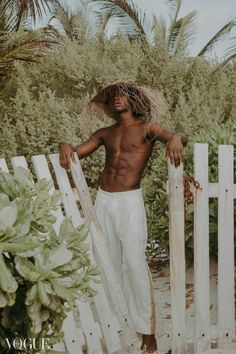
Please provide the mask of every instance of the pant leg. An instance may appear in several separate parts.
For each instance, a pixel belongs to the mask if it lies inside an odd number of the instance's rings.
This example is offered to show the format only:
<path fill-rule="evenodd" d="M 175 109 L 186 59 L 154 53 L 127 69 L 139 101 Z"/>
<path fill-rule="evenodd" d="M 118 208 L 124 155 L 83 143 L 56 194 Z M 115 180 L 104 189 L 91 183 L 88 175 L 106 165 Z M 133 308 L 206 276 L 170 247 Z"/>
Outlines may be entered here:
<path fill-rule="evenodd" d="M 155 307 L 152 281 L 150 272 L 146 261 L 146 257 L 145 253 L 147 240 L 147 224 L 144 204 L 142 194 L 140 193 L 133 193 L 127 199 L 123 207 L 123 213 L 122 222 L 119 226 L 119 234 L 122 244 L 122 248 L 125 266 L 124 279 L 124 290 L 130 314 L 137 332 L 144 334 L 155 334 Z"/>
<path fill-rule="evenodd" d="M 109 250 L 114 268 L 115 270 L 121 285 L 122 285 L 123 281 L 122 268 L 122 258 L 121 243 L 116 233 L 115 223 L 114 216 L 114 202 L 112 198 L 105 194 L 98 191 L 95 203 L 95 208 L 98 219 L 102 229 L 102 231 L 107 240 Z"/>

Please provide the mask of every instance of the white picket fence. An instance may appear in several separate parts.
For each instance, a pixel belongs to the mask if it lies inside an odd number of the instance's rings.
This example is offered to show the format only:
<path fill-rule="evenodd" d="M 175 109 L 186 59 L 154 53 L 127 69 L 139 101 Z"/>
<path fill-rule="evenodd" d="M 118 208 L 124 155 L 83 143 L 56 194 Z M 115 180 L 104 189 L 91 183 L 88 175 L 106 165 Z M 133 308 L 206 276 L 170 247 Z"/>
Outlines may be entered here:
<path fill-rule="evenodd" d="M 208 144 L 194 144 L 194 175 L 202 187 L 194 192 L 194 271 L 195 311 L 195 332 L 192 340 L 194 344 L 194 354 L 208 354 L 213 353 L 230 354 L 236 353 L 235 341 L 234 277 L 234 252 L 233 201 L 236 196 L 236 186 L 233 180 L 233 146 L 219 145 L 219 183 L 208 183 Z M 97 250 L 101 257 L 105 255 L 103 266 L 108 267 L 107 280 L 114 290 L 111 294 L 107 294 L 102 284 L 96 285 L 97 295 L 89 304 L 81 301 L 76 304 L 80 312 L 80 323 L 76 322 L 73 313 L 69 314 L 64 324 L 63 328 L 65 335 L 64 343 L 57 344 L 53 349 L 66 350 L 71 354 L 82 354 L 85 349 L 88 354 L 116 353 L 125 354 L 132 353 L 137 354 L 140 345 L 130 322 L 124 299 L 115 281 L 115 277 L 105 247 L 88 190 L 79 162 L 72 164 L 72 172 L 76 189 L 71 187 L 67 174 L 59 165 L 58 154 L 49 156 L 62 196 L 62 200 L 66 214 L 71 217 L 75 227 L 83 221 L 76 203 L 79 198 L 85 217 L 92 221 L 92 230 L 89 237 L 96 237 Z M 170 221 L 170 271 L 172 311 L 172 331 L 170 348 L 173 354 L 189 354 L 188 348 L 185 317 L 185 255 L 183 179 L 183 165 L 175 169 L 169 162 L 169 199 Z M 209 266 L 209 223 L 208 219 L 209 211 L 208 202 L 211 197 L 218 197 L 218 231 L 219 251 L 218 274 L 218 349 L 211 349 L 211 343 Z M 33 166 L 38 179 L 45 177 L 52 181 L 50 169 L 44 154 L 32 157 Z M 16 157 L 12 159 L 13 170 L 16 166 L 28 167 L 24 157 Z M 57 220 L 55 227 L 57 233 L 64 216 L 60 208 L 55 213 Z M 0 159 L 0 168 L 7 172 L 8 168 L 4 159 Z M 110 296 L 115 303 L 117 318 L 110 304 Z"/>
<path fill-rule="evenodd" d="M 235 332 L 235 309 L 234 278 L 235 274 L 234 267 L 234 200 L 236 196 L 236 184 L 234 184 L 234 174 L 233 145 L 218 145 L 218 183 L 210 183 L 208 179 L 208 144 L 194 144 L 194 174 L 195 178 L 200 184 L 200 189 L 194 190 L 194 295 L 195 317 L 195 332 L 193 338 L 195 354 L 218 353 L 226 354 L 236 353 Z M 171 280 L 172 312 L 172 354 L 187 354 L 187 337 L 185 321 L 185 285 L 184 226 L 183 181 L 183 175 L 182 166 L 176 169 L 169 165 L 169 195 L 170 217 L 170 264 Z M 218 198 L 218 349 L 211 349 L 210 298 L 209 248 L 209 198 Z"/>

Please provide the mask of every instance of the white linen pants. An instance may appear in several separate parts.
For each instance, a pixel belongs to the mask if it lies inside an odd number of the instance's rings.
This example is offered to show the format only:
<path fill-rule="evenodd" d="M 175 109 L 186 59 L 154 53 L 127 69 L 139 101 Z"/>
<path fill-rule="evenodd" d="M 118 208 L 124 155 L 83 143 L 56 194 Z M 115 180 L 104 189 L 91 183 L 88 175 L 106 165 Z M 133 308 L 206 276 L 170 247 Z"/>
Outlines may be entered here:
<path fill-rule="evenodd" d="M 98 189 L 95 205 L 97 216 L 101 225 L 103 232 L 107 239 L 111 258 L 120 283 L 123 288 L 125 297 L 132 321 L 137 332 L 144 334 L 155 334 L 155 310 L 152 281 L 150 272 L 146 262 L 145 252 L 147 240 L 147 224 L 144 204 L 141 187 L 140 189 L 122 192 L 108 192 Z"/>

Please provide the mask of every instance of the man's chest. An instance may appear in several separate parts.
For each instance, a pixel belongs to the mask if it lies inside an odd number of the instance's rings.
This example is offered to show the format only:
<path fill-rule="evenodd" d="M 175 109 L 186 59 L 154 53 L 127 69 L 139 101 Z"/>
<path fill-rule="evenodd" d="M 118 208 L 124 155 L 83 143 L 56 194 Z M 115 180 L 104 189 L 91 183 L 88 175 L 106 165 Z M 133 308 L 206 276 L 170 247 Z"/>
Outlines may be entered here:
<path fill-rule="evenodd" d="M 129 129 L 123 130 L 115 129 L 111 131 L 104 140 L 104 144 L 107 151 L 110 152 L 115 152 L 119 151 L 123 152 L 142 151 L 150 148 L 151 146 L 150 142 L 145 136 L 144 130 L 142 129 Z"/>

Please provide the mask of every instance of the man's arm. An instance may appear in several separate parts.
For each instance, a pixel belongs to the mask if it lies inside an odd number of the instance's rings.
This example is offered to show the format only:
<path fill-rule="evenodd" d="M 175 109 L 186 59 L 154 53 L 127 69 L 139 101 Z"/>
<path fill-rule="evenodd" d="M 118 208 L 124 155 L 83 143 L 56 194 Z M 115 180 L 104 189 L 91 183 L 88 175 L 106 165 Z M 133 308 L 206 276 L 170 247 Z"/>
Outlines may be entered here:
<path fill-rule="evenodd" d="M 71 169 L 70 168 L 70 160 L 73 159 L 73 154 L 75 151 L 80 159 L 88 156 L 92 154 L 99 146 L 103 145 L 103 140 L 104 128 L 102 128 L 93 133 L 92 135 L 88 140 L 81 144 L 75 147 L 69 144 L 65 143 L 61 143 L 59 146 L 59 154 L 60 162 L 61 166 L 67 170 Z"/>
<path fill-rule="evenodd" d="M 183 158 L 183 146 L 187 144 L 188 140 L 188 138 L 186 135 L 177 133 L 173 133 L 167 130 L 160 125 L 158 124 L 151 124 L 148 128 L 148 133 L 150 138 L 156 138 L 160 141 L 167 144 L 166 152 L 166 156 L 168 159 L 169 157 L 172 164 L 174 163 L 176 167 L 182 162 Z"/>

